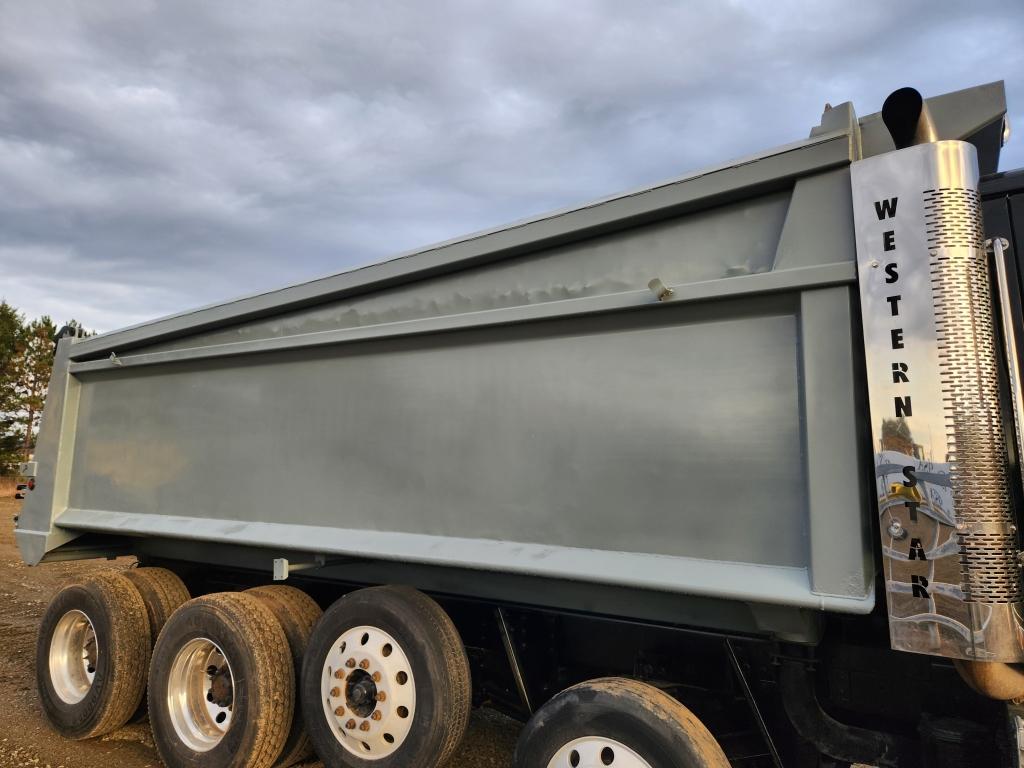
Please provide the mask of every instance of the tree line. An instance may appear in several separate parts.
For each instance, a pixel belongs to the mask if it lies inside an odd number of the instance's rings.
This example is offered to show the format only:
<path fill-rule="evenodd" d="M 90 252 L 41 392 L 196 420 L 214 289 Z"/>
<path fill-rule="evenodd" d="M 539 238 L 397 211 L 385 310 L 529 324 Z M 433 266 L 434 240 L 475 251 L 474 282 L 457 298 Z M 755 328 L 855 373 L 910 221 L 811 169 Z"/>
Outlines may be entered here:
<path fill-rule="evenodd" d="M 52 367 L 58 328 L 48 315 L 30 321 L 5 299 L 0 304 L 0 476 L 16 474 L 20 462 L 28 460 L 33 452 Z M 79 327 L 78 323 L 72 319 L 66 326 Z"/>

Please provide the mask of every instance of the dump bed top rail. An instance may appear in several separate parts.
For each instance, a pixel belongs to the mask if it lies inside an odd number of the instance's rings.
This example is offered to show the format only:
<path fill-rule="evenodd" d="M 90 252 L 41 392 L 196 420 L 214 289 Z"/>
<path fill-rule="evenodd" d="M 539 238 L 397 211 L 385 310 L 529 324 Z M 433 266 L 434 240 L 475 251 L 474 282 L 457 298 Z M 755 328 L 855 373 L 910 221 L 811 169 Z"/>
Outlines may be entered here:
<path fill-rule="evenodd" d="M 858 120 L 849 102 L 827 110 L 808 139 L 688 174 L 668 181 L 411 251 L 387 261 L 281 289 L 204 307 L 90 338 L 75 346 L 71 359 L 83 360 L 273 314 L 340 299 L 608 233 L 785 188 L 796 179 L 849 164 L 853 160 L 891 150 L 893 145 L 877 113 Z M 928 99 L 942 138 L 974 140 L 980 151 L 982 172 L 997 170 L 999 142 L 987 134 L 1000 131 L 1006 108 L 1002 81 Z"/>

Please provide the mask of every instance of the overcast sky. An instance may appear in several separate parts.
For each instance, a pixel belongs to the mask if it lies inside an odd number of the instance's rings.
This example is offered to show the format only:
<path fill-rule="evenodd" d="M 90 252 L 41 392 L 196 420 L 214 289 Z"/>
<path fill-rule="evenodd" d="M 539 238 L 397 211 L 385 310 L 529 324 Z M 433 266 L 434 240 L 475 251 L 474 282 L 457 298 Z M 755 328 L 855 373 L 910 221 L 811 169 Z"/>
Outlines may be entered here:
<path fill-rule="evenodd" d="M 1003 170 L 1024 165 L 1024 2 L 807 2 L 806 7 L 786 2 L 531 1 L 187 2 L 0 0 L 0 295 L 32 316 L 48 314 L 104 331 L 199 305 L 337 272 L 432 242 L 656 181 L 806 136 L 825 104 L 852 100 L 860 115 L 876 112 L 890 90 L 912 84 L 928 96 L 1005 78 L 1012 122 L 1022 131 L 1003 151 Z"/>

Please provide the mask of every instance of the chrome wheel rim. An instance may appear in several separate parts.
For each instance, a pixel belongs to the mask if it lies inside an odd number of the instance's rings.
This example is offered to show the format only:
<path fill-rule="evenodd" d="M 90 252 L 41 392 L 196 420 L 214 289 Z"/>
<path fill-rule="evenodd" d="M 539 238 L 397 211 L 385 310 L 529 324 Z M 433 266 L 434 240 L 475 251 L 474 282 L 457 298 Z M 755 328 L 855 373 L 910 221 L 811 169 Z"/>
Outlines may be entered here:
<path fill-rule="evenodd" d="M 205 638 L 195 638 L 184 645 L 177 653 L 171 665 L 167 688 L 167 703 L 170 720 L 179 739 L 190 749 L 196 752 L 206 752 L 218 745 L 231 725 L 235 689 L 229 661 L 217 643 Z"/>
<path fill-rule="evenodd" d="M 51 639 L 48 658 L 50 680 L 58 697 L 67 704 L 77 704 L 85 698 L 93 683 L 99 656 L 99 650 L 95 629 L 89 617 L 81 610 L 71 610 L 64 614 L 57 623 Z"/>
<path fill-rule="evenodd" d="M 335 641 L 325 660 L 322 673 L 322 695 L 323 711 L 337 740 L 349 752 L 365 760 L 375 760 L 387 757 L 399 749 L 409 735 L 415 713 L 415 683 L 410 663 L 400 644 L 389 634 L 375 627 L 361 626 L 348 630 Z"/>
<path fill-rule="evenodd" d="M 653 768 L 650 764 L 632 749 L 617 741 L 607 738 L 594 736 L 576 739 L 560 748 L 549 762 L 547 768 L 603 768 L 608 765 L 617 768 Z"/>

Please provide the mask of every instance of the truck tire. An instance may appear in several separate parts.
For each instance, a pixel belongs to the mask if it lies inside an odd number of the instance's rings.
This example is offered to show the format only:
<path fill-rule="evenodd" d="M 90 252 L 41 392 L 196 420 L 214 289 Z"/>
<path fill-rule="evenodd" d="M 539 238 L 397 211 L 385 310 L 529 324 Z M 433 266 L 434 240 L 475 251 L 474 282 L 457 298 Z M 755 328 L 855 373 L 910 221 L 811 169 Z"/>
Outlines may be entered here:
<path fill-rule="evenodd" d="M 449 760 L 466 732 L 470 710 L 471 686 L 468 658 L 455 626 L 436 602 L 410 587 L 386 586 L 354 591 L 334 603 L 325 613 L 313 632 L 304 662 L 300 691 L 308 733 L 319 756 L 327 765 L 354 768 L 436 768 Z"/>
<path fill-rule="evenodd" d="M 150 647 L 155 646 L 156 641 L 166 622 L 174 611 L 190 599 L 189 592 L 179 577 L 170 570 L 156 567 L 138 567 L 126 570 L 122 573 L 138 590 L 146 606 L 150 629 Z M 141 722 L 146 716 L 148 709 L 146 696 L 144 695 L 136 711 L 129 720 L 133 723 Z"/>
<path fill-rule="evenodd" d="M 257 597 L 243 593 L 215 593 L 191 600 L 171 615 L 157 641 L 150 669 L 148 703 L 154 742 L 166 768 L 272 768 L 281 752 L 291 727 L 294 707 L 294 671 L 286 637 L 273 612 Z"/>
<path fill-rule="evenodd" d="M 557 695 L 536 712 L 521 734 L 514 752 L 513 763 L 514 768 L 598 768 L 603 765 L 618 768 L 729 768 L 729 763 L 722 749 L 704 725 L 684 706 L 664 692 L 647 684 L 622 678 L 605 678 L 589 681 L 572 687 Z"/>
<path fill-rule="evenodd" d="M 129 580 L 118 572 L 97 574 L 86 581 L 65 586 L 51 602 L 41 620 L 36 649 L 36 675 L 41 706 L 48 721 L 61 735 L 73 739 L 82 739 L 112 732 L 126 723 L 138 707 L 144 692 L 151 648 L 149 624 L 144 600 Z"/>
<path fill-rule="evenodd" d="M 157 638 L 168 620 L 175 610 L 191 598 L 188 590 L 180 578 L 168 569 L 156 567 L 138 567 L 124 571 L 125 577 L 129 579 L 139 592 L 145 603 L 150 624 L 151 644 L 155 645 Z"/>
<path fill-rule="evenodd" d="M 296 681 L 300 680 L 303 659 L 313 628 L 324 613 L 314 600 L 301 590 L 287 585 L 269 585 L 248 589 L 248 593 L 254 595 L 273 611 L 287 637 Z M 280 756 L 275 764 L 276 768 L 284 768 L 313 756 L 313 747 L 306 733 L 301 710 L 301 703 L 296 696 L 294 713 L 290 731 Z"/>

